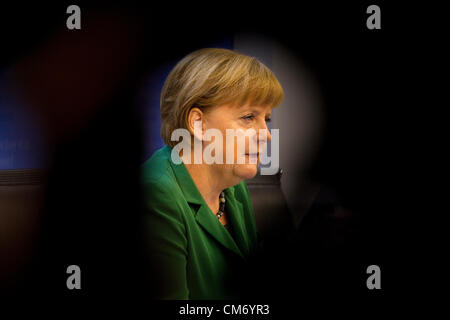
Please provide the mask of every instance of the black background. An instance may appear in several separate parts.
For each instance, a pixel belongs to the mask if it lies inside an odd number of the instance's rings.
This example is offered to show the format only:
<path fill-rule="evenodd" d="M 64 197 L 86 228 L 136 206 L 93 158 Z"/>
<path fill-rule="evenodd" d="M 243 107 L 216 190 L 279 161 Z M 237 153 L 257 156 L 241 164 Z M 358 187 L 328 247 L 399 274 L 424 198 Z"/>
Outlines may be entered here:
<path fill-rule="evenodd" d="M 398 244 L 403 230 L 395 224 L 406 212 L 401 202 L 406 176 L 403 152 L 406 147 L 405 126 L 412 107 L 405 103 L 405 78 L 412 59 L 410 48 L 412 36 L 419 37 L 420 30 L 407 22 L 411 17 L 408 7 L 376 2 L 382 10 L 382 30 L 366 29 L 366 7 L 372 3 L 347 4 L 259 3 L 226 2 L 200 5 L 190 4 L 135 5 L 128 2 L 115 6 L 107 4 L 79 3 L 82 13 L 82 31 L 65 30 L 66 8 L 70 4 L 13 6 L 2 8 L 1 25 L 2 39 L 1 68 L 20 61 L 37 50 L 57 32 L 65 32 L 83 45 L 113 39 L 132 46 L 127 56 L 111 52 L 111 48 L 122 51 L 122 45 L 94 49 L 106 56 L 113 55 L 111 65 L 125 71 L 117 76 L 115 87 L 75 121 L 64 120 L 64 112 L 56 116 L 42 108 L 42 114 L 48 118 L 48 132 L 53 148 L 45 202 L 43 229 L 33 259 L 20 281 L 5 292 L 16 298 L 49 299 L 84 306 L 86 302 L 116 301 L 120 304 L 130 301 L 139 311 L 151 303 L 146 300 L 148 280 L 141 245 L 139 171 L 143 129 L 135 97 L 145 76 L 160 64 L 239 31 L 251 31 L 273 37 L 297 55 L 314 75 L 323 94 L 326 121 L 325 138 L 311 173 L 314 180 L 333 190 L 341 205 L 351 212 L 352 230 L 342 245 L 331 249 L 312 240 L 318 227 L 316 222 L 305 228 L 306 240 L 293 244 L 294 251 L 281 248 L 275 260 L 270 255 L 257 273 L 262 277 L 272 279 L 255 296 L 263 303 L 272 303 L 279 312 L 298 312 L 298 307 L 312 301 L 325 308 L 338 301 L 343 311 L 365 306 L 369 310 L 386 308 L 404 293 L 401 256 L 409 249 Z M 121 33 L 115 29 L 96 33 L 90 30 L 90 23 L 106 12 L 128 27 Z M 82 272 L 82 290 L 67 290 L 65 268 L 71 264 L 80 265 Z M 372 264 L 380 265 L 382 272 L 382 290 L 367 290 L 365 268 Z M 57 109 L 74 108 L 70 101 L 61 96 Z M 95 66 L 101 59 L 91 61 L 88 54 L 75 61 Z M 75 81 L 77 93 L 85 90 L 84 83 Z M 294 250 L 301 250 L 305 261 L 300 261 Z M 67 78 L 73 77 L 76 69 L 68 68 Z M 173 311 L 173 305 L 157 306 L 153 306 Z"/>

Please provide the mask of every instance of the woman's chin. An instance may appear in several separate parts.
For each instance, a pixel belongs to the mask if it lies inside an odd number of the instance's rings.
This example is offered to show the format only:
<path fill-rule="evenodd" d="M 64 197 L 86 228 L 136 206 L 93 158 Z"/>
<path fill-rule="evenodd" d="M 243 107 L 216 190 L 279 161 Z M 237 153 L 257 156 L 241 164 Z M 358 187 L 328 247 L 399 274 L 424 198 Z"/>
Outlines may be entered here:
<path fill-rule="evenodd" d="M 251 179 L 256 176 L 257 172 L 257 164 L 240 164 L 235 166 L 235 174 L 240 177 L 240 178 L 245 180 L 250 179 Z"/>

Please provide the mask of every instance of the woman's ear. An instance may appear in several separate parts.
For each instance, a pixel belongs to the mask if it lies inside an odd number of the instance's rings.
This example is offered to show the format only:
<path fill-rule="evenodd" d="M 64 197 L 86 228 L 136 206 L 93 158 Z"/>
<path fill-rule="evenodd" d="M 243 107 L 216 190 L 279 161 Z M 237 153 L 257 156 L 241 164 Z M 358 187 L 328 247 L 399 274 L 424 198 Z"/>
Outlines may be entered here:
<path fill-rule="evenodd" d="M 204 120 L 205 120 L 203 111 L 199 108 L 198 107 L 194 107 L 189 111 L 188 118 L 188 129 L 194 137 L 198 139 L 199 140 L 203 140 L 203 136 L 205 132 L 205 127 Z"/>

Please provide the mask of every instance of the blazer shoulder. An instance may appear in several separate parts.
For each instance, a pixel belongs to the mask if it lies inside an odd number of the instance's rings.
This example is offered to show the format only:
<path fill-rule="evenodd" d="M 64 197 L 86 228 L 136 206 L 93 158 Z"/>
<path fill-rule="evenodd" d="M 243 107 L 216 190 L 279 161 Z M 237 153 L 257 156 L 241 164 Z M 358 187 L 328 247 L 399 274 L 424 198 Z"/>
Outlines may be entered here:
<path fill-rule="evenodd" d="M 152 211 L 163 211 L 167 214 L 175 214 L 181 210 L 182 210 L 180 202 L 184 197 L 168 159 L 167 155 L 160 149 L 148 160 L 141 166 L 141 183 L 143 190 L 143 196 L 147 208 L 152 209 Z"/>
<path fill-rule="evenodd" d="M 141 183 L 145 184 L 153 181 L 157 181 L 163 178 L 164 174 L 169 172 L 170 168 L 170 163 L 164 148 L 161 148 L 155 152 L 150 158 L 141 165 Z"/>

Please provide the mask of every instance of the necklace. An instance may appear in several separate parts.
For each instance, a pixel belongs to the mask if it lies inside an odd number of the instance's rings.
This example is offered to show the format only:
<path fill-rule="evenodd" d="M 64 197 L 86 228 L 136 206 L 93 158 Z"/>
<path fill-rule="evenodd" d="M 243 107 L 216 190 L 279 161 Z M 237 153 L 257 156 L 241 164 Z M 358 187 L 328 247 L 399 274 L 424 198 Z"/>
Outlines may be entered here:
<path fill-rule="evenodd" d="M 224 213 L 225 205 L 225 196 L 223 190 L 220 194 L 219 199 L 219 209 L 217 213 L 216 212 L 216 216 L 220 219 Z"/>

